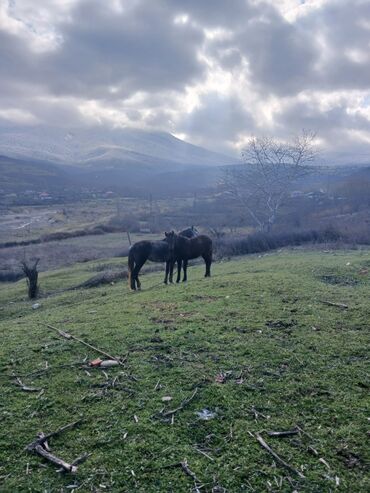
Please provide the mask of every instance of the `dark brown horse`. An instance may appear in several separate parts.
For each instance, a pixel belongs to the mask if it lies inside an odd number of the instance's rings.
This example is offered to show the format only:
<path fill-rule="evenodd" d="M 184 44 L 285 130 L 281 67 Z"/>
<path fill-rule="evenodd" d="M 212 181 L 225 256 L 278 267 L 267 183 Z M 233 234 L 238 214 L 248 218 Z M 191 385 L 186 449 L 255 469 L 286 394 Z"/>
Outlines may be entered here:
<path fill-rule="evenodd" d="M 169 265 L 170 257 L 170 249 L 168 243 L 164 240 L 153 241 L 143 240 L 136 243 L 130 247 L 128 258 L 128 279 L 129 285 L 132 290 L 141 289 L 141 284 L 138 276 L 141 269 L 145 262 L 148 260 L 155 262 L 166 262 L 166 270 L 164 282 L 167 284 L 170 264 Z"/>
<path fill-rule="evenodd" d="M 203 257 L 206 267 L 205 277 L 210 277 L 211 273 L 212 255 L 212 241 L 207 235 L 199 235 L 193 238 L 188 238 L 176 234 L 173 231 L 165 234 L 165 241 L 168 243 L 170 251 L 170 257 L 169 261 L 170 265 L 169 272 L 171 280 L 174 262 L 177 262 L 178 267 L 177 278 L 176 282 L 179 283 L 181 276 L 181 262 L 183 267 L 183 282 L 187 282 L 187 271 L 188 261 L 199 257 Z"/>
<path fill-rule="evenodd" d="M 169 281 L 172 283 L 173 271 L 173 263 L 171 257 L 172 252 L 171 252 L 169 244 L 164 238 L 163 240 L 151 241 L 145 240 L 137 242 L 130 247 L 128 258 L 128 279 L 129 285 L 132 290 L 141 289 L 141 284 L 138 276 L 141 269 L 147 260 L 155 262 L 166 262 L 166 267 L 164 283 L 168 284 L 168 276 L 170 275 Z M 194 237 L 198 232 L 193 226 L 180 232 L 179 235 L 183 235 L 189 238 Z M 181 270 L 181 261 L 179 267 Z"/>

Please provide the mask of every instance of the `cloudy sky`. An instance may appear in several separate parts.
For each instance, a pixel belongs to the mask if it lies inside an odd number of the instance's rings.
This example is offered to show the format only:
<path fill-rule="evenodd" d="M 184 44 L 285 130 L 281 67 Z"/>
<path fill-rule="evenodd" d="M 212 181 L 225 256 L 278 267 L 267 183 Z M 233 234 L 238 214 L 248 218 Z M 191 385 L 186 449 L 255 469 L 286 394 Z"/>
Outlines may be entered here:
<path fill-rule="evenodd" d="M 41 123 L 71 127 L 87 125 L 126 126 L 163 130 L 196 144 L 231 154 L 239 152 L 246 139 L 252 135 L 270 134 L 283 139 L 306 129 L 315 130 L 324 149 L 359 152 L 370 152 L 370 0 L 143 0 L 0 0 L 0 123 L 30 125 Z"/>

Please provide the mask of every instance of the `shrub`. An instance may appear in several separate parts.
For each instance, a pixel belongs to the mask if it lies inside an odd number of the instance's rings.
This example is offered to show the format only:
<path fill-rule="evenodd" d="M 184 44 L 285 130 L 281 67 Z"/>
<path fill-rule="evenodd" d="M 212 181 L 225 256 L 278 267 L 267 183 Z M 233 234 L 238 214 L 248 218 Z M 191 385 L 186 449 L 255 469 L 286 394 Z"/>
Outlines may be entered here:
<path fill-rule="evenodd" d="M 333 242 L 342 239 L 341 233 L 331 227 L 322 231 L 318 230 L 296 231 L 273 233 L 255 233 L 242 237 L 225 237 L 216 239 L 214 243 L 216 256 L 220 258 L 227 256 L 243 255 L 263 252 L 287 246 L 298 246 L 307 243 L 318 243 Z"/>
<path fill-rule="evenodd" d="M 15 282 L 19 280 L 24 277 L 24 273 L 20 271 L 7 270 L 3 270 L 1 271 L 0 272 L 0 282 Z"/>

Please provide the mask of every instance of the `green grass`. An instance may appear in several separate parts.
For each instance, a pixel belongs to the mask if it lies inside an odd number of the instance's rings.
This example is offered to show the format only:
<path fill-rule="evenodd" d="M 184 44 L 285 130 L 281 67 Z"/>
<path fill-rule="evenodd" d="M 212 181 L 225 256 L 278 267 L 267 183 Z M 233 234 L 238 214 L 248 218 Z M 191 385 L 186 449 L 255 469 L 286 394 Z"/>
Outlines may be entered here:
<path fill-rule="evenodd" d="M 324 492 L 365 492 L 370 488 L 366 475 L 369 405 L 368 392 L 369 306 L 370 284 L 370 255 L 368 251 L 322 253 L 297 250 L 243 258 L 213 265 L 212 279 L 203 279 L 204 266 L 190 267 L 188 284 L 167 287 L 161 284 L 162 272 L 142 276 L 143 292 L 129 293 L 126 283 L 66 293 L 41 299 L 39 310 L 32 310 L 30 302 L 24 300 L 25 288 L 24 281 L 1 288 L 1 338 L 0 363 L 1 373 L 0 490 L 6 492 L 63 492 L 72 491 L 87 492 L 194 492 L 194 481 L 179 467 L 165 467 L 185 459 L 207 492 L 275 491 Z M 41 429 L 46 433 L 79 418 L 84 419 L 80 426 L 51 440 L 53 452 L 70 462 L 85 451 L 93 454 L 79 469 L 75 477 L 58 473 L 42 459 L 25 452 L 24 448 Z M 81 368 L 84 358 L 93 359 L 99 355 L 76 342 L 62 338 L 46 327 L 44 323 L 50 323 L 118 356 L 128 355 L 125 367 L 106 369 L 110 382 L 116 377 L 124 389 L 101 387 L 107 380 L 102 370 Z M 87 263 L 71 269 L 41 275 L 43 289 L 54 290 L 81 282 L 92 274 Z M 276 452 L 306 477 L 301 479 L 278 465 L 249 432 L 259 432 Z M 160 417 L 161 408 L 172 409 L 192 394 L 196 387 L 198 391 L 192 402 L 176 413 L 173 424 Z M 298 425 L 307 433 L 285 438 L 270 438 L 265 431 L 291 429 Z M 19 375 L 26 385 L 44 388 L 44 393 L 26 393 L 13 383 L 13 375 Z M 195 414 L 205 408 L 215 413 L 215 417 L 206 422 Z M 348 310 L 322 304 L 322 300 L 348 304 Z M 221 372 L 230 372 L 225 383 L 217 383 L 214 378 Z M 162 402 L 163 396 L 172 396 L 172 402 Z"/>

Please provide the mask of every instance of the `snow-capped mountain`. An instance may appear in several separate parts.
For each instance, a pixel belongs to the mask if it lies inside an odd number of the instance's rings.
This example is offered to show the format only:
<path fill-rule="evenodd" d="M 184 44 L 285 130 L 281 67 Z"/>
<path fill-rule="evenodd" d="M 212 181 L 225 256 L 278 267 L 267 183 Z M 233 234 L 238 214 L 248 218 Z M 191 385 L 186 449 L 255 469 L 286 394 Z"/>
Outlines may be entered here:
<path fill-rule="evenodd" d="M 198 146 L 190 144 L 164 132 L 156 132 L 127 128 L 106 129 L 102 127 L 93 127 L 74 129 L 69 129 L 46 126 L 34 126 L 12 127 L 0 127 L 0 154 L 16 158 L 40 160 L 63 164 L 68 164 L 91 167 L 117 167 L 130 164 L 137 165 L 143 164 L 147 165 L 179 167 L 175 165 L 188 165 L 211 166 L 237 163 L 237 159 L 210 151 Z"/>

